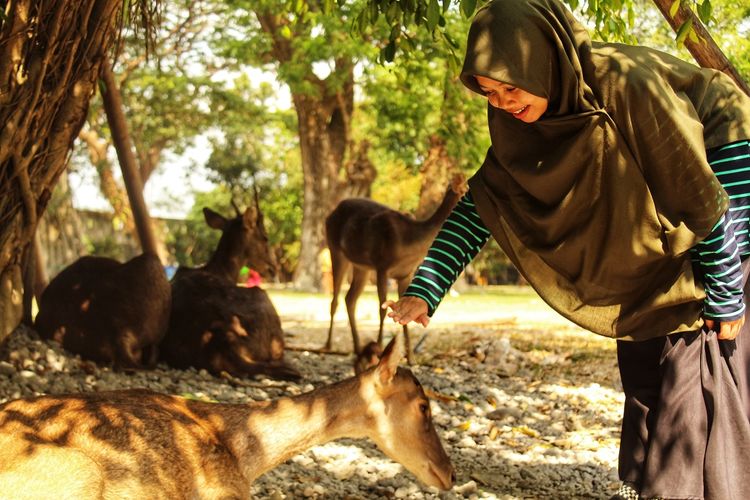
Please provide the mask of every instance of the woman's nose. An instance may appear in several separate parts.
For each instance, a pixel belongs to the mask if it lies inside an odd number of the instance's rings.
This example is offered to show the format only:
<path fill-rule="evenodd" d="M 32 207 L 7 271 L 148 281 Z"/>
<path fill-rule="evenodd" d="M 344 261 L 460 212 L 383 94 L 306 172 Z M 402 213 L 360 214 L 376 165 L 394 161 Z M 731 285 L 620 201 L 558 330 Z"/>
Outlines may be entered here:
<path fill-rule="evenodd" d="M 495 93 L 489 96 L 489 101 L 492 106 L 506 111 L 514 105 L 514 100 L 507 97 L 508 96 L 503 96 L 497 93 Z"/>

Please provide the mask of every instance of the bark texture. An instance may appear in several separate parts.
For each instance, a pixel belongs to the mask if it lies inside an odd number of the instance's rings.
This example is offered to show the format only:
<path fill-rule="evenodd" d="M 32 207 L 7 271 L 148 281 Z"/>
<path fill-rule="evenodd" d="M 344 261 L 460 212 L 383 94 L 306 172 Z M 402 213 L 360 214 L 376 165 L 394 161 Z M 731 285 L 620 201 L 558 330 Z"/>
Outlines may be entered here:
<path fill-rule="evenodd" d="M 122 0 L 60 0 L 56 2 L 40 2 L 32 0 L 10 0 L 3 4 L 5 15 L 0 18 L 0 150 L 0 341 L 20 322 L 22 287 L 22 257 L 27 247 L 32 243 L 40 215 L 44 212 L 56 181 L 66 168 L 73 143 L 85 120 L 89 101 L 95 90 L 101 63 L 105 60 L 117 33 L 116 18 L 122 7 Z"/>

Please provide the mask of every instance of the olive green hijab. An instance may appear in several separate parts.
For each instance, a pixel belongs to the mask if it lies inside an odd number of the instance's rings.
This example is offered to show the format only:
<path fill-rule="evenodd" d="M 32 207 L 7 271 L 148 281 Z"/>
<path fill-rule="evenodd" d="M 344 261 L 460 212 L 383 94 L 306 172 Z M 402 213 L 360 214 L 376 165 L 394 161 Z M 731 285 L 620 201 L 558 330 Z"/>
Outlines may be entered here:
<path fill-rule="evenodd" d="M 471 26 L 461 79 L 468 88 L 483 95 L 474 74 L 505 82 L 549 100 L 548 110 L 536 123 L 528 124 L 499 109 L 487 106 L 492 145 L 484 163 L 469 183 L 480 216 L 514 264 L 536 290 L 558 312 L 587 329 L 606 336 L 640 340 L 701 327 L 703 286 L 694 279 L 688 250 L 708 235 L 727 207 L 727 196 L 706 161 L 706 148 L 750 137 L 750 102 L 723 73 L 701 69 L 649 48 L 591 42 L 587 32 L 558 0 L 495 0 L 478 12 Z"/>

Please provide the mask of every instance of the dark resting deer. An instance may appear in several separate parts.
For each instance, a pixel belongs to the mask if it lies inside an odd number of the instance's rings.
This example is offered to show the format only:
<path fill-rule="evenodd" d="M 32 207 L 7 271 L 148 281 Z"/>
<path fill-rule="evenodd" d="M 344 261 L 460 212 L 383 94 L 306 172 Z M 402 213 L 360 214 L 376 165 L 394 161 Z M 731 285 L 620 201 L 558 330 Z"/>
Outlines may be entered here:
<path fill-rule="evenodd" d="M 402 295 L 408 285 L 417 266 L 421 263 L 440 227 L 465 191 L 464 177 L 459 174 L 452 179 L 441 203 L 433 214 L 425 220 L 416 220 L 412 217 L 366 198 L 353 198 L 342 200 L 326 219 L 326 237 L 331 256 L 331 266 L 333 278 L 333 297 L 330 309 L 330 326 L 324 350 L 331 350 L 334 319 L 338 304 L 338 298 L 342 283 L 350 268 L 353 268 L 352 280 L 345 299 L 355 355 L 360 354 L 360 341 L 356 326 L 356 303 L 364 288 L 371 270 L 375 271 L 379 305 L 386 301 L 388 279 L 393 278 L 397 281 L 398 296 Z M 386 311 L 379 307 L 379 329 L 377 343 L 382 346 L 383 336 L 383 325 Z M 403 327 L 406 344 L 407 359 L 411 362 L 411 350 L 407 326 Z"/>
<path fill-rule="evenodd" d="M 432 423 L 429 398 L 410 370 L 397 366 L 405 353 L 398 334 L 386 349 L 379 364 L 360 375 L 297 396 L 244 404 L 207 403 L 145 390 L 130 390 L 20 399 L 0 405 L 0 492 L 17 492 L 24 498 L 73 498 L 77 500 L 164 499 L 248 499 L 253 480 L 288 459 L 312 446 L 345 437 L 371 439 L 386 455 L 400 463 L 426 485 L 449 490 L 455 481 L 454 470 Z"/>
<path fill-rule="evenodd" d="M 263 275 L 273 274 L 275 263 L 270 251 L 261 213 L 258 208 L 257 203 L 231 220 L 207 208 L 203 209 L 206 222 L 212 228 L 223 231 L 215 251 L 206 265 L 196 268 L 179 267 L 172 281 L 172 310 L 167 333 L 160 347 L 161 359 L 175 368 L 197 367 L 218 375 L 224 372 L 240 377 L 261 374 L 280 379 L 300 379 L 300 373 L 284 361 L 284 338 L 279 317 L 266 292 L 259 287 L 245 288 L 236 285 L 242 266 L 246 264 Z"/>
<path fill-rule="evenodd" d="M 104 363 L 113 363 L 115 369 L 153 368 L 157 360 L 157 347 L 166 333 L 170 311 L 170 286 L 159 258 L 151 253 L 145 253 L 124 263 L 109 258 L 88 256 L 79 259 L 62 271 L 51 281 L 42 294 L 34 327 L 42 338 L 56 340 L 66 349 L 87 359 Z"/>

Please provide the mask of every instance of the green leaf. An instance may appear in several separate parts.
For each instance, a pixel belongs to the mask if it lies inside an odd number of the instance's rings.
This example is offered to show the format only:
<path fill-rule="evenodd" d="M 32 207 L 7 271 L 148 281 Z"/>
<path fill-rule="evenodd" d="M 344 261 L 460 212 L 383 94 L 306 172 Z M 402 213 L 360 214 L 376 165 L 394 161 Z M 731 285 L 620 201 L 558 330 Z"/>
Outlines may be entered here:
<path fill-rule="evenodd" d="M 377 20 L 380 12 L 379 11 L 379 7 L 377 3 L 373 2 L 369 4 L 370 9 L 369 14 L 370 21 L 373 25 Z"/>
<path fill-rule="evenodd" d="M 670 17 L 674 18 L 674 17 L 678 10 L 681 4 L 681 0 L 674 0 L 669 10 Z"/>
<path fill-rule="evenodd" d="M 401 14 L 401 8 L 398 2 L 393 2 L 389 7 L 386 12 L 386 19 L 388 23 L 392 25 L 396 21 L 400 18 Z"/>
<path fill-rule="evenodd" d="M 427 17 L 427 26 L 430 31 L 434 30 L 436 28 L 439 21 L 440 14 L 439 9 L 438 0 L 430 0 L 428 5 L 426 19 Z"/>
<path fill-rule="evenodd" d="M 449 44 L 452 48 L 456 49 L 460 48 L 457 42 L 447 33 L 449 32 L 444 32 L 443 34 L 445 39 Z"/>
<path fill-rule="evenodd" d="M 712 6 L 709 0 L 705 0 L 697 6 L 697 12 L 700 19 L 703 23 L 707 23 L 711 20 L 712 10 Z"/>
<path fill-rule="evenodd" d="M 383 59 L 387 62 L 392 62 L 395 56 L 396 46 L 395 41 L 390 41 L 383 49 L 382 53 L 383 55 Z"/>
<path fill-rule="evenodd" d="M 476 8 L 477 0 L 460 0 L 460 9 L 464 16 L 468 18 L 472 16 Z"/>
<path fill-rule="evenodd" d="M 684 42 L 692 29 L 692 18 L 690 18 L 681 25 L 676 34 L 675 40 L 677 44 L 685 43 Z"/>

